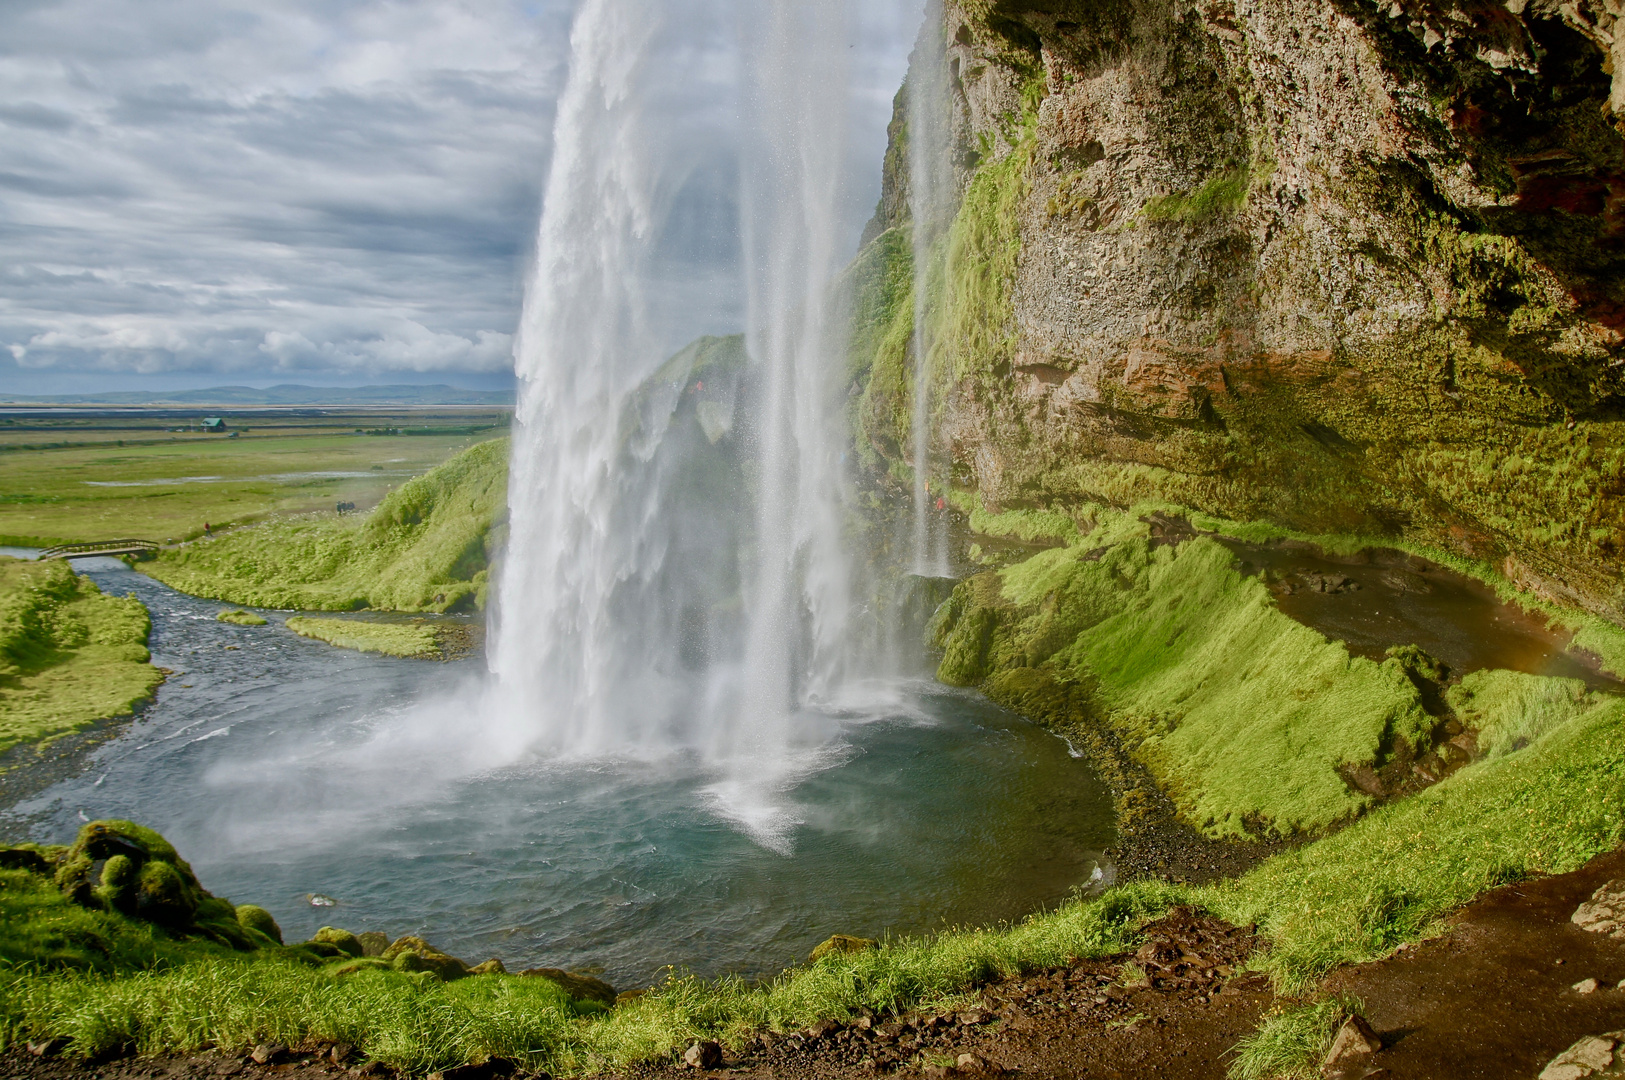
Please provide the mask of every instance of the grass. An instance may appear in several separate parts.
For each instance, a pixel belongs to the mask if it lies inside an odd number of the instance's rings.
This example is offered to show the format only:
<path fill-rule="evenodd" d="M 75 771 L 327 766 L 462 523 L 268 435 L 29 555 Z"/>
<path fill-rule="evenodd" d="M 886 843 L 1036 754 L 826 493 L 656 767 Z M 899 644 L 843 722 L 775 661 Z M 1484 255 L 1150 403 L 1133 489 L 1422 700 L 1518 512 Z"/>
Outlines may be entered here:
<path fill-rule="evenodd" d="M 158 429 L 119 444 L 97 428 L 81 432 L 75 428 L 53 433 L 63 445 L 0 443 L 0 543 L 33 546 L 132 537 L 163 541 L 199 536 L 206 522 L 214 527 L 257 520 L 273 514 L 331 510 L 341 500 L 369 508 L 405 479 L 436 466 L 475 440 L 465 434 L 369 437 L 350 432 L 288 428 L 263 433 L 257 428 L 235 440 L 215 435 L 169 435 Z"/>
<path fill-rule="evenodd" d="M 1601 696 L 1588 692 L 1582 680 L 1544 677 L 1502 670 L 1483 670 L 1470 673 L 1447 691 L 1447 702 L 1464 724 L 1477 731 L 1477 751 L 1485 757 L 1500 757 L 1525 747 L 1543 734 L 1598 705 Z"/>
<path fill-rule="evenodd" d="M 263 608 L 340 611 L 362 609 L 440 612 L 484 607 L 492 531 L 505 507 L 508 440 L 504 439 L 478 444 L 394 491 L 367 517 L 329 514 L 282 518 L 161 553 L 156 559 L 140 564 L 141 569 L 182 592 Z"/>
<path fill-rule="evenodd" d="M 1357 1003 L 1337 999 L 1329 999 L 1308 1004 L 1279 1008 L 1268 1015 L 1260 1027 L 1235 1048 L 1235 1058 L 1228 1073 L 1230 1080 L 1316 1080 L 1321 1074 L 1319 1065 L 1329 1050 L 1339 1028 L 1347 1017 L 1357 1010 Z"/>
<path fill-rule="evenodd" d="M 1185 818 L 1212 838 L 1317 832 L 1359 815 L 1372 800 L 1346 783 L 1340 769 L 1383 765 L 1402 745 L 1417 747 L 1430 740 L 1433 723 L 1399 660 L 1366 661 L 1279 612 L 1263 583 L 1236 570 L 1229 551 L 1206 537 L 1153 549 L 1136 514 L 1094 508 L 1097 526 L 1088 536 L 960 585 L 940 614 L 935 634 L 945 653 L 938 677 L 955 685 L 983 685 L 992 697 L 1031 713 L 1032 699 L 1066 687 L 1083 687 L 1104 722 L 1170 793 Z"/>
<path fill-rule="evenodd" d="M 1249 166 L 1244 165 L 1220 171 L 1212 176 L 1193 191 L 1152 198 L 1145 203 L 1141 213 L 1144 218 L 1153 221 L 1175 221 L 1198 222 L 1219 214 L 1233 212 L 1245 204 L 1251 186 L 1252 172 Z"/>
<path fill-rule="evenodd" d="M 244 610 L 223 610 L 217 614 L 216 619 L 220 622 L 246 626 L 263 626 L 268 625 L 268 620 L 258 614 Z"/>
<path fill-rule="evenodd" d="M 43 744 L 107 718 L 127 715 L 151 696 L 164 677 L 151 663 L 146 643 L 150 625 L 146 609 L 133 597 L 105 596 L 90 579 L 76 575 L 66 561 L 31 562 L 0 557 L 0 754 L 23 743 Z"/>
<path fill-rule="evenodd" d="M 437 629 L 429 626 L 377 623 L 343 619 L 294 616 L 285 622 L 289 629 L 302 636 L 323 641 L 339 647 L 406 658 L 438 657 L 441 652 L 441 638 Z"/>
<path fill-rule="evenodd" d="M 1300 992 L 1338 964 L 1361 962 L 1434 930 L 1443 916 L 1485 890 L 1535 873 L 1564 873 L 1625 841 L 1625 700 L 1615 698 L 1556 727 L 1524 749 L 1468 767 L 1416 796 L 1381 808 L 1346 829 L 1300 849 L 1274 857 L 1240 880 L 1208 891 L 1208 904 L 1228 918 L 1244 924 L 1255 919 L 1275 944 L 1261 962 L 1285 991 Z"/>

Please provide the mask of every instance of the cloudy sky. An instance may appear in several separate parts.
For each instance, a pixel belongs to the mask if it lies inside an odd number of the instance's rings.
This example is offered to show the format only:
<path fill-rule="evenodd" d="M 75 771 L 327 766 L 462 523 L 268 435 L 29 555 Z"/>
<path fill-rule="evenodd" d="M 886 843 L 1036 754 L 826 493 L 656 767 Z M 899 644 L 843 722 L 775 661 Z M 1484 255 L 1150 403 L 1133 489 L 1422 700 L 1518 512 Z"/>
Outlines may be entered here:
<path fill-rule="evenodd" d="M 511 343 L 549 159 L 554 101 L 566 78 L 573 0 L 439 0 L 0 0 L 0 390 L 23 394 L 290 382 L 336 385 L 404 381 L 503 386 L 511 369 Z M 728 225 L 737 170 L 718 111 L 733 107 L 726 96 L 672 87 L 672 124 L 717 142 L 675 164 L 692 174 L 668 236 L 691 248 L 713 284 L 678 332 L 737 329 L 741 291 L 728 272 L 734 246 Z M 877 195 L 885 121 L 919 17 L 917 0 L 857 1 L 855 8 L 851 217 L 854 233 Z M 671 0 L 672 56 L 728 52 L 727 0 L 684 18 L 685 0 Z"/>

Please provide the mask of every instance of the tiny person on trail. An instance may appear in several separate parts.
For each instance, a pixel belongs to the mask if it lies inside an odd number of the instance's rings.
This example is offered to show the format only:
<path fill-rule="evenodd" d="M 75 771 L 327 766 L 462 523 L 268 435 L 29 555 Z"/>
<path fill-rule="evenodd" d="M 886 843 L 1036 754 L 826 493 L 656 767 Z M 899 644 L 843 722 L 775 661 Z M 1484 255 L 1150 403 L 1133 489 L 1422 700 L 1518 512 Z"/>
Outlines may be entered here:
<path fill-rule="evenodd" d="M 203 525 L 203 530 L 206 535 L 211 533 L 211 525 L 206 521 Z"/>

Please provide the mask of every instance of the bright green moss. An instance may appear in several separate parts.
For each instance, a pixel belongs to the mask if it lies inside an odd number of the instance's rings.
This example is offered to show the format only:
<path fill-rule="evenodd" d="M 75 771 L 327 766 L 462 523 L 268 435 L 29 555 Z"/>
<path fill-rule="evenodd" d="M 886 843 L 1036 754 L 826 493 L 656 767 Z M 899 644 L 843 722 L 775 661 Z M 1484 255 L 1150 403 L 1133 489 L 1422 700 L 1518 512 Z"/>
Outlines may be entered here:
<path fill-rule="evenodd" d="M 438 658 L 441 653 L 440 635 L 435 627 L 422 625 L 367 622 L 357 620 L 295 616 L 285 622 L 289 629 L 302 636 L 324 641 L 339 647 L 406 658 Z"/>
<path fill-rule="evenodd" d="M 961 686 L 986 681 L 989 694 L 1014 705 L 1040 691 L 1038 683 L 1085 688 L 1092 708 L 1171 793 L 1185 818 L 1212 837 L 1316 832 L 1360 814 L 1371 802 L 1344 780 L 1341 770 L 1382 763 L 1402 744 L 1417 747 L 1429 741 L 1433 724 L 1399 661 L 1365 661 L 1278 611 L 1262 582 L 1239 573 L 1228 550 L 1206 538 L 1154 549 L 1132 516 L 1103 511 L 1095 534 L 1067 548 L 1050 549 L 1002 571 L 962 583 L 934 627 L 944 658 L 938 677 Z"/>
<path fill-rule="evenodd" d="M 1140 214 L 1147 220 L 1199 222 L 1220 214 L 1234 212 L 1245 204 L 1251 186 L 1252 172 L 1249 166 L 1245 165 L 1217 172 L 1192 192 L 1161 196 L 1147 200 Z"/>
<path fill-rule="evenodd" d="M 505 509 L 508 441 L 504 439 L 478 444 L 427 473 L 404 483 L 363 520 L 327 515 L 277 520 L 163 553 L 140 568 L 181 591 L 257 607 L 311 610 L 350 610 L 362 608 L 409 611 L 467 610 L 483 606 L 488 581 L 489 541 L 493 525 Z"/>
<path fill-rule="evenodd" d="M 1599 705 L 1600 695 L 1588 692 L 1582 680 L 1544 677 L 1503 670 L 1482 670 L 1470 673 L 1447 691 L 1446 701 L 1465 725 L 1477 731 L 1477 751 L 1486 759 L 1500 757 L 1523 748 L 1555 728 Z"/>
<path fill-rule="evenodd" d="M 164 677 L 149 662 L 146 644 L 150 623 L 146 610 L 136 598 L 105 596 L 90 579 L 76 575 L 66 561 L 25 562 L 0 556 L 0 753 L 21 743 L 42 743 L 84 728 L 100 720 L 125 715 L 150 698 Z"/>
<path fill-rule="evenodd" d="M 1019 215 L 1030 190 L 1029 174 L 1037 141 L 1032 123 L 1027 123 L 1017 146 L 1002 158 L 982 166 L 974 176 L 948 233 L 943 299 L 932 361 L 934 377 L 958 381 L 991 375 L 1012 362 L 1016 340 L 1013 293 L 1015 277 L 1022 246 Z"/>
<path fill-rule="evenodd" d="M 268 620 L 258 614 L 244 610 L 224 610 L 216 615 L 216 621 L 245 626 L 263 626 L 268 625 Z"/>

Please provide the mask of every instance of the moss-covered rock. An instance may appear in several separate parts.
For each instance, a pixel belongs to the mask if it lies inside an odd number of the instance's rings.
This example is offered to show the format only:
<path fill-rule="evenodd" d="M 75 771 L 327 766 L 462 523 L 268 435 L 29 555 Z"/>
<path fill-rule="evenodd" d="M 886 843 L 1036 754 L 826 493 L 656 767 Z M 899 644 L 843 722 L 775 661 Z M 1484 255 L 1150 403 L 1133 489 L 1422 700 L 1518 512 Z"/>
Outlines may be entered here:
<path fill-rule="evenodd" d="M 1217 8 L 1141 0 L 1003 0 L 993 5 L 954 0 L 944 6 L 963 199 L 940 266 L 910 268 L 898 242 L 910 229 L 893 168 L 870 241 L 851 271 L 857 452 L 880 479 L 907 473 L 912 289 L 925 287 L 936 442 L 954 455 L 956 479 L 992 507 L 1169 501 L 1237 520 L 1267 520 L 1302 532 L 1401 537 L 1487 563 L 1538 596 L 1625 622 L 1625 259 L 1611 194 L 1625 164 L 1617 75 L 1594 0 L 1551 11 L 1532 5 L 1483 21 L 1431 1 L 1401 9 L 1360 0 L 1269 1 L 1234 20 Z M 900 111 L 892 149 L 908 142 Z"/>
<path fill-rule="evenodd" d="M 358 958 L 364 956 L 364 949 L 357 936 L 349 931 L 328 926 L 324 926 L 317 931 L 312 940 L 332 945 L 347 955 Z"/>
<path fill-rule="evenodd" d="M 826 956 L 833 955 L 842 955 L 866 951 L 877 947 L 878 943 L 874 940 L 843 934 L 835 934 L 819 944 L 811 952 L 808 958 L 810 963 L 816 963 Z"/>
<path fill-rule="evenodd" d="M 417 972 L 428 972 L 443 981 L 451 981 L 465 977 L 469 974 L 468 966 L 462 961 L 440 950 L 415 934 L 397 938 L 378 958 L 389 963 L 397 970 L 410 973 Z"/>
<path fill-rule="evenodd" d="M 283 943 L 282 931 L 273 916 L 265 908 L 251 904 L 242 904 L 235 907 L 234 914 L 236 921 L 246 930 L 261 934 L 279 945 Z"/>
<path fill-rule="evenodd" d="M 519 976 L 546 979 L 561 987 L 572 999 L 597 1003 L 613 1008 L 618 994 L 611 985 L 594 975 L 584 972 L 572 972 L 554 968 L 534 968 L 519 972 Z"/>

